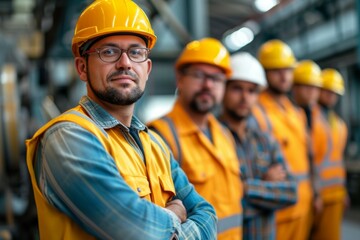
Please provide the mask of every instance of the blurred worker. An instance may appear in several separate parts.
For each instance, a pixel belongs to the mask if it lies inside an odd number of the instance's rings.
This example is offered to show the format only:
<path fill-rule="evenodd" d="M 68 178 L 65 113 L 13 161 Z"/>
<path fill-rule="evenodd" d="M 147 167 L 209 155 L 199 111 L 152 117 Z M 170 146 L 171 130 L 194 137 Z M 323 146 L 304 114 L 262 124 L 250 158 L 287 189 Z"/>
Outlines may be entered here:
<path fill-rule="evenodd" d="M 322 72 L 322 89 L 320 93 L 319 103 L 321 107 L 321 112 L 324 120 L 322 126 L 320 135 L 323 138 L 319 140 L 323 143 L 326 153 L 324 159 L 315 159 L 316 166 L 321 178 L 321 196 L 323 203 L 323 210 L 315 217 L 312 239 L 323 240 L 321 239 L 333 240 L 337 240 L 341 239 L 341 226 L 344 208 L 348 206 L 349 200 L 345 186 L 346 174 L 344 163 L 344 152 L 347 140 L 347 127 L 343 120 L 335 113 L 334 108 L 340 96 L 344 94 L 345 90 L 344 85 L 344 81 L 339 72 L 334 69 L 324 69 Z"/>
<path fill-rule="evenodd" d="M 231 75 L 230 57 L 226 49 L 218 40 L 211 38 L 206 38 L 188 43 L 175 64 L 178 96 L 172 111 L 160 119 L 151 122 L 149 126 L 159 132 L 170 146 L 175 156 L 191 182 L 199 193 L 214 206 L 218 217 L 218 240 L 242 238 L 242 216 L 241 199 L 243 191 L 240 176 L 240 169 L 236 154 L 234 142 L 230 132 L 218 122 L 211 112 L 222 100 L 224 92 L 226 79 Z"/>
<path fill-rule="evenodd" d="M 277 140 L 284 155 L 288 168 L 297 181 L 298 185 L 298 199 L 296 204 L 276 212 L 277 239 L 286 240 L 307 239 L 309 232 L 312 201 L 312 190 L 309 173 L 310 173 L 308 156 L 306 127 L 304 117 L 297 107 L 292 104 L 287 95 L 292 86 L 293 80 L 293 68 L 296 60 L 290 47 L 285 43 L 279 40 L 270 40 L 262 45 L 259 50 L 258 57 L 260 62 L 265 69 L 268 84 L 268 88 L 259 95 L 259 107 L 254 109 L 253 113 L 260 128 L 265 131 L 269 131 Z"/>
<path fill-rule="evenodd" d="M 48 123 L 37 132 L 32 139 L 27 141 L 27 161 L 33 186 L 38 213 L 41 239 L 216 239 L 216 216 L 213 208 L 196 192 L 160 137 L 150 130 L 133 115 L 135 102 L 142 96 L 152 65 L 148 58 L 150 50 L 157 41 L 149 21 L 142 9 L 130 0 L 97 0 L 84 10 L 78 20 L 72 42 L 72 50 L 75 57 L 75 66 L 80 79 L 87 83 L 87 95 L 81 99 L 79 105 Z"/>
<path fill-rule="evenodd" d="M 322 118 L 318 101 L 320 92 L 320 88 L 322 84 L 320 67 L 313 61 L 309 60 L 303 60 L 297 64 L 294 70 L 294 84 L 292 90 L 293 99 L 296 104 L 303 109 L 306 116 L 306 120 L 309 140 L 308 143 L 310 167 L 314 197 L 313 204 L 315 213 L 320 212 L 322 208 L 322 201 L 320 195 L 319 196 L 320 186 L 319 175 L 315 170 L 314 161 L 318 161 L 325 157 L 324 145 L 322 134 L 320 129 L 322 124 Z"/>
<path fill-rule="evenodd" d="M 231 63 L 233 74 L 226 83 L 225 93 L 223 101 L 223 111 L 220 118 L 225 125 L 229 127 L 235 139 L 238 157 L 241 163 L 241 177 L 243 181 L 244 188 L 243 209 L 243 239 L 260 239 L 264 240 L 269 239 L 275 239 L 276 232 L 275 219 L 275 210 L 288 206 L 295 203 L 297 199 L 296 192 L 297 194 L 296 182 L 290 180 L 291 178 L 284 162 L 284 159 L 277 142 L 268 134 L 258 129 L 254 129 L 247 126 L 247 120 L 251 113 L 251 109 L 257 101 L 259 93 L 266 85 L 265 73 L 260 63 L 252 56 L 248 53 L 239 53 L 231 56 Z"/>

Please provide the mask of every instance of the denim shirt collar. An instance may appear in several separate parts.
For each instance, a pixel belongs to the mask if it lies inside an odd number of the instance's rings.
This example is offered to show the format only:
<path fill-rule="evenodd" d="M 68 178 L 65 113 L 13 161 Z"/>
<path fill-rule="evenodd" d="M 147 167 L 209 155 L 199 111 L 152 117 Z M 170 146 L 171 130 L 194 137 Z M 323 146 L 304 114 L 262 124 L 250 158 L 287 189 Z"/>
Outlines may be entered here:
<path fill-rule="evenodd" d="M 109 129 L 119 125 L 123 130 L 129 131 L 129 128 L 122 123 L 116 119 L 104 109 L 102 107 L 92 100 L 87 96 L 83 96 L 79 102 L 79 106 L 80 104 L 86 111 L 94 122 L 99 126 L 105 129 Z M 130 128 L 133 128 L 139 130 L 148 132 L 147 131 L 147 127 L 135 116 L 133 116 L 131 122 Z"/>

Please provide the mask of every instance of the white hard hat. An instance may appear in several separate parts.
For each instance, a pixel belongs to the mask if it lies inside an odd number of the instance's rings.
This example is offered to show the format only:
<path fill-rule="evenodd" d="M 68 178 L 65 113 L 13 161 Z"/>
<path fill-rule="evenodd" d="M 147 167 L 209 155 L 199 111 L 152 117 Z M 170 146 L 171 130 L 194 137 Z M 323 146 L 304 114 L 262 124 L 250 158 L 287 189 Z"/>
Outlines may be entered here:
<path fill-rule="evenodd" d="M 229 80 L 238 80 L 245 81 L 257 84 L 262 88 L 265 88 L 267 85 L 265 74 L 265 72 L 262 66 L 258 60 L 250 54 L 246 52 L 241 52 L 239 53 L 233 54 L 230 59 L 231 63 L 232 71 L 233 69 L 232 74 Z"/>

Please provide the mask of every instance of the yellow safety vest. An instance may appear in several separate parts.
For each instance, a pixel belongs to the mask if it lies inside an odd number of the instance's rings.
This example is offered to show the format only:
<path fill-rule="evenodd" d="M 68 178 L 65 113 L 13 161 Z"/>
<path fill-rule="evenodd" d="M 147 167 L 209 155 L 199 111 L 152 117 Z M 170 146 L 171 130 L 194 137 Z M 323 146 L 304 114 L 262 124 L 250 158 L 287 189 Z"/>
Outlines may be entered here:
<path fill-rule="evenodd" d="M 34 160 L 37 147 L 42 136 L 48 128 L 57 123 L 64 121 L 74 122 L 95 135 L 113 158 L 120 173 L 129 186 L 142 198 L 146 199 L 162 207 L 175 195 L 175 189 L 171 175 L 171 168 L 169 158 L 170 154 L 162 140 L 155 134 L 153 134 L 157 141 L 152 140 L 150 136 L 145 131 L 140 131 L 139 134 L 143 146 L 146 162 L 146 166 L 142 160 L 120 132 L 114 128 L 108 129 L 104 134 L 104 130 L 100 128 L 86 115 L 85 111 L 80 105 L 52 120 L 36 132 L 32 139 L 26 141 L 27 149 L 27 163 L 30 174 L 32 184 L 37 208 L 40 234 L 40 239 L 82 240 L 95 239 L 82 229 L 70 218 L 48 203 L 38 187 L 34 171 Z M 122 150 L 126 147 L 126 151 Z"/>
<path fill-rule="evenodd" d="M 345 182 L 346 178 L 346 173 L 343 158 L 344 151 L 346 146 L 347 138 L 347 129 L 346 125 L 340 117 L 334 112 L 330 111 L 328 120 L 321 112 L 320 108 L 318 106 L 317 111 L 321 121 L 314 129 L 313 138 L 316 145 L 314 149 L 315 162 L 317 171 L 320 175 L 321 183 L 321 196 L 324 202 L 330 202 L 342 200 L 346 194 Z"/>
<path fill-rule="evenodd" d="M 240 176 L 240 169 L 233 140 L 230 134 L 212 115 L 209 119 L 209 128 L 211 132 L 212 142 L 208 139 L 190 118 L 182 107 L 177 101 L 172 111 L 163 118 L 151 122 L 147 125 L 156 129 L 168 144 L 173 152 L 175 157 L 178 161 L 199 194 L 201 195 L 214 206 L 218 217 L 218 240 L 242 239 L 242 213 L 241 200 L 243 191 Z"/>
<path fill-rule="evenodd" d="M 260 107 L 254 108 L 252 113 L 260 127 L 263 131 L 270 132 L 278 142 L 284 155 L 287 166 L 290 172 L 298 181 L 298 199 L 295 205 L 276 211 L 276 222 L 282 222 L 304 216 L 310 211 L 312 198 L 313 197 L 310 179 L 310 169 L 308 157 L 307 141 L 307 133 L 304 116 L 299 111 L 290 101 L 287 97 L 282 97 L 281 102 L 284 108 L 280 107 L 278 103 L 266 92 L 264 92 L 259 95 L 259 103 Z"/>

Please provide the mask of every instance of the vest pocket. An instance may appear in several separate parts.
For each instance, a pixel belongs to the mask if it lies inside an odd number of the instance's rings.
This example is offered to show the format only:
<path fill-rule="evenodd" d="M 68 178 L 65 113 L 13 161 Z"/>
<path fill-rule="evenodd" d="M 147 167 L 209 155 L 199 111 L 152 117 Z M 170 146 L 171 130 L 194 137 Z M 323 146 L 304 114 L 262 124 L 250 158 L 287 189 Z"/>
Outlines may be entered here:
<path fill-rule="evenodd" d="M 151 191 L 148 179 L 146 177 L 142 176 L 133 176 L 128 175 L 124 176 L 125 181 L 129 184 L 129 185 L 140 197 L 144 197 L 150 194 L 151 192 Z"/>
<path fill-rule="evenodd" d="M 210 168 L 207 168 L 207 170 L 204 166 L 203 168 L 199 167 L 199 168 L 186 172 L 187 175 L 190 182 L 195 184 L 199 184 L 206 183 L 209 178 L 212 178 L 215 173 L 214 169 Z"/>
<path fill-rule="evenodd" d="M 172 195 L 171 197 L 175 195 L 175 188 L 173 183 L 169 177 L 170 176 L 162 175 L 160 177 L 159 175 L 159 180 L 161 187 L 163 191 L 169 193 L 167 194 Z"/>

